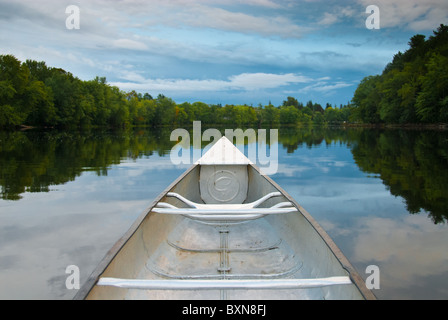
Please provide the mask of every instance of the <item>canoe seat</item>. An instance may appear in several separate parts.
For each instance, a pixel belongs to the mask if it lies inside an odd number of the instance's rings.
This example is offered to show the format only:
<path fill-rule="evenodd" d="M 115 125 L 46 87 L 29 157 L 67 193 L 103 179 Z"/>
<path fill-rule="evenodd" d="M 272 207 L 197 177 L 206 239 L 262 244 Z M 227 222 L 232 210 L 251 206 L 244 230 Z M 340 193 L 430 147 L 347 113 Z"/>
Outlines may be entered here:
<path fill-rule="evenodd" d="M 298 211 L 291 202 L 281 202 L 268 208 L 259 208 L 259 206 L 267 200 L 273 197 L 281 196 L 281 192 L 272 192 L 251 203 L 229 204 L 203 204 L 194 202 L 187 199 L 181 195 L 173 192 L 168 192 L 167 196 L 176 198 L 190 207 L 186 208 L 179 208 L 171 204 L 164 202 L 159 202 L 152 210 L 152 212 L 167 214 L 176 214 L 185 215 L 192 219 L 201 220 L 212 222 L 227 221 L 231 221 L 235 222 L 249 220 L 257 219 L 269 214 L 278 214 L 294 212 Z"/>

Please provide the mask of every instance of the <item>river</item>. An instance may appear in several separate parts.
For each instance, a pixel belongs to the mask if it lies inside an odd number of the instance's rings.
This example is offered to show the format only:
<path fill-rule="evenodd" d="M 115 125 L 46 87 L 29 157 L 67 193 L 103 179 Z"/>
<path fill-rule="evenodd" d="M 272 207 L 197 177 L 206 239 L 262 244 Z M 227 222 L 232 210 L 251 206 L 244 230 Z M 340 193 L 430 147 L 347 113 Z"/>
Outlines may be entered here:
<path fill-rule="evenodd" d="M 174 165 L 169 154 L 175 143 L 169 140 L 172 129 L 135 129 L 123 131 L 90 130 L 82 131 L 38 131 L 0 132 L 0 299 L 72 299 L 77 290 L 66 288 L 66 266 L 79 266 L 81 285 L 114 243 L 160 192 L 189 167 L 185 164 Z M 278 168 L 270 176 L 303 206 L 323 227 L 364 279 L 368 278 L 367 267 L 375 264 L 380 272 L 380 288 L 373 291 L 379 299 L 448 299 L 448 231 L 446 222 L 448 214 L 448 132 L 431 130 L 340 128 L 312 128 L 280 129 L 278 139 Z"/>

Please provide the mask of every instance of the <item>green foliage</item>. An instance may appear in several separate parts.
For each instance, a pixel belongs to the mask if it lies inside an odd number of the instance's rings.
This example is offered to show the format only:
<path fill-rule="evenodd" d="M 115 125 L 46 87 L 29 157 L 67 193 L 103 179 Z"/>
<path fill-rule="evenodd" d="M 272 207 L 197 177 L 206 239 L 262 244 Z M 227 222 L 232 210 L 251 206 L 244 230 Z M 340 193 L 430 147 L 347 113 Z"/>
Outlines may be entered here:
<path fill-rule="evenodd" d="M 21 65 L 20 61 L 11 55 L 0 56 L 0 108 L 3 112 L 0 118 L 0 125 L 5 126 L 11 126 L 21 124 L 28 115 L 31 107 L 26 99 L 30 97 L 27 94 L 27 88 L 30 81 L 30 74 L 29 70 Z"/>
<path fill-rule="evenodd" d="M 355 107 L 354 115 L 355 119 L 357 119 L 363 122 L 372 123 L 377 123 L 380 119 L 378 111 L 378 106 L 380 101 L 380 97 L 379 93 L 378 86 L 380 80 L 380 76 L 370 76 L 363 79 L 358 87 L 355 92 L 353 97 L 352 102 Z"/>
<path fill-rule="evenodd" d="M 300 115 L 298 110 L 297 107 L 296 107 L 292 105 L 288 105 L 290 106 L 285 106 L 281 108 L 280 109 L 280 122 L 283 124 L 297 124 Z"/>
<path fill-rule="evenodd" d="M 352 102 L 355 108 L 352 116 L 353 120 L 365 123 L 391 123 L 395 124 L 412 123 L 428 123 L 447 122 L 448 118 L 446 103 L 448 95 L 448 27 L 442 24 L 426 41 L 425 36 L 417 34 L 410 39 L 409 48 L 405 53 L 398 52 L 380 75 L 366 77 L 361 82 L 355 92 Z"/>
<path fill-rule="evenodd" d="M 87 81 L 83 81 L 63 69 L 49 67 L 43 62 L 28 60 L 22 63 L 11 55 L 1 55 L 0 60 L 0 128 L 16 127 L 21 125 L 41 127 L 72 128 L 105 127 L 155 126 L 191 125 L 193 121 L 200 121 L 205 124 L 252 127 L 265 126 L 296 126 L 313 124 L 322 125 L 329 122 L 333 124 L 348 121 L 348 109 L 333 108 L 327 103 L 325 111 L 320 104 L 308 101 L 306 106 L 293 97 L 288 97 L 279 108 L 271 104 L 255 107 L 247 105 L 209 105 L 200 101 L 189 103 L 176 104 L 174 100 L 161 94 L 154 98 L 148 93 L 124 92 L 107 84 L 106 78 L 100 77 Z"/>
<path fill-rule="evenodd" d="M 273 126 L 278 125 L 279 121 L 279 109 L 275 107 L 271 104 L 270 104 L 266 106 L 261 110 L 262 118 L 262 122 L 270 126 Z"/>
<path fill-rule="evenodd" d="M 437 52 L 431 55 L 427 64 L 427 72 L 420 77 L 421 91 L 417 98 L 416 107 L 417 113 L 423 122 L 429 122 L 446 121 L 446 103 L 448 96 L 448 56 L 443 56 Z"/>

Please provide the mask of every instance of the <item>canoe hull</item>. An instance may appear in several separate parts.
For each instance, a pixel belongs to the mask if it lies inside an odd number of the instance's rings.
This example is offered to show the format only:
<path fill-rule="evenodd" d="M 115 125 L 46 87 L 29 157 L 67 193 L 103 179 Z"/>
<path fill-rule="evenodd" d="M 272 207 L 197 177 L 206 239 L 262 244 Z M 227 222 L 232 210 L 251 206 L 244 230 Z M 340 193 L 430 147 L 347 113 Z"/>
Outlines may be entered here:
<path fill-rule="evenodd" d="M 327 234 L 309 214 L 270 178 L 261 174 L 253 164 L 246 165 L 249 181 L 246 202 L 254 201 L 271 192 L 281 191 L 282 196 L 267 200 L 265 204 L 268 207 L 282 201 L 290 201 L 300 212 L 277 215 L 267 215 L 259 219 L 238 223 L 210 223 L 199 221 L 180 215 L 159 214 L 150 211 L 161 201 L 178 206 L 183 204 L 178 200 L 167 196 L 168 191 L 178 193 L 193 201 L 201 202 L 199 181 L 200 177 L 200 165 L 194 165 L 169 186 L 138 219 L 129 230 L 112 248 L 78 293 L 76 299 L 215 299 L 250 300 L 261 299 L 374 299 L 372 292 L 366 288 L 362 279 Z M 345 276 L 351 279 L 351 284 L 330 285 L 317 288 L 290 289 L 286 288 L 250 289 L 239 288 L 229 289 L 162 289 L 141 290 L 97 285 L 99 278 L 141 279 L 158 281 L 163 280 L 209 280 L 213 281 L 228 280 L 232 281 L 294 279 L 312 279 Z"/>

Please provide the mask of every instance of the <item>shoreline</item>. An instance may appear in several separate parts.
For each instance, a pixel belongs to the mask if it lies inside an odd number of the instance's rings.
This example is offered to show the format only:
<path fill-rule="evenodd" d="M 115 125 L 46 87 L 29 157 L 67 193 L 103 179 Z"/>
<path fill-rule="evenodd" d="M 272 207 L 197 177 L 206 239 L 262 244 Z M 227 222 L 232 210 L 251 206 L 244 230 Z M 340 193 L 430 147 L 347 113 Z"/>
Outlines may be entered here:
<path fill-rule="evenodd" d="M 420 130 L 436 130 L 443 131 L 448 130 L 448 124 L 444 123 L 428 124 L 357 124 L 351 123 L 349 124 L 344 124 L 341 126 L 352 127 L 368 128 L 377 129 L 406 129 L 413 130 L 411 129 Z"/>
<path fill-rule="evenodd" d="M 253 127 L 262 128 L 296 128 L 315 127 L 332 128 L 330 127 L 339 128 L 357 128 L 380 129 L 392 129 L 415 130 L 429 130 L 444 131 L 448 130 L 448 123 L 417 124 L 388 124 L 350 123 L 335 123 L 313 124 L 314 123 L 304 124 L 300 123 L 296 125 L 287 124 L 283 125 L 280 124 L 276 125 L 263 125 L 263 124 Z M 44 126 L 44 127 L 37 126 L 21 125 L 17 126 L 14 128 L 0 128 L 0 131 L 17 131 L 40 130 L 46 130 L 50 129 L 61 130 L 80 130 L 103 129 L 121 129 L 144 128 L 150 128 L 154 129 L 159 128 L 169 128 L 180 127 L 189 128 L 193 125 L 185 124 L 183 125 L 177 124 L 171 125 L 149 126 L 137 126 L 133 125 L 123 128 L 104 126 L 75 127 L 61 128 Z M 224 124 L 204 124 L 206 128 L 217 127 L 224 127 L 228 125 Z M 249 126 L 243 126 L 243 128 L 252 128 Z"/>

